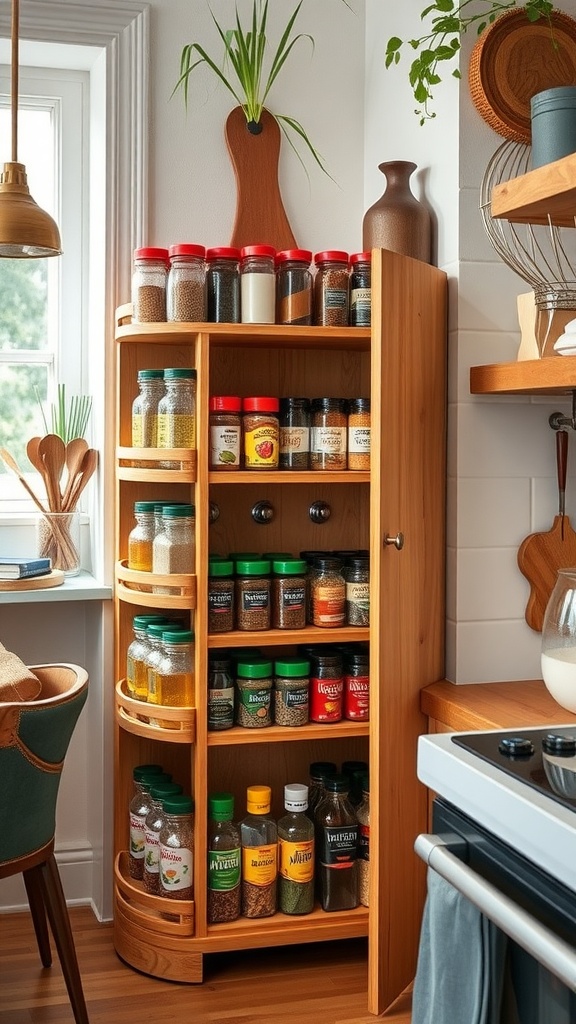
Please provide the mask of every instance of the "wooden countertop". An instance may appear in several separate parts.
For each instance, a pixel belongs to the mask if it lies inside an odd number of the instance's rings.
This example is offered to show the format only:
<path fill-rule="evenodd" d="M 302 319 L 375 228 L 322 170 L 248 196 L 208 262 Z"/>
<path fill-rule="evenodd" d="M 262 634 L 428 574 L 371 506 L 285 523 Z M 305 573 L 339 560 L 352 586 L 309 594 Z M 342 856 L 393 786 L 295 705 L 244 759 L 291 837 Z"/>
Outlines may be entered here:
<path fill-rule="evenodd" d="M 537 680 L 457 685 L 445 680 L 431 684 L 421 691 L 421 711 L 441 726 L 447 727 L 451 731 L 460 731 L 568 724 L 576 723 L 576 715 L 562 708 L 551 696 L 541 680 Z"/>

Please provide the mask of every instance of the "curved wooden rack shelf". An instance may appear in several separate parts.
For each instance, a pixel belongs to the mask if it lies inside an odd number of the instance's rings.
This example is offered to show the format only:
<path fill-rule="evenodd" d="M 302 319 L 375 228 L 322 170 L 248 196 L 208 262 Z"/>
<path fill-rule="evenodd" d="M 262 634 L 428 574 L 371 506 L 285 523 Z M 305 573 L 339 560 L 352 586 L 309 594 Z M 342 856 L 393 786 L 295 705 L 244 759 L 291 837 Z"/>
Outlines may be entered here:
<path fill-rule="evenodd" d="M 132 879 L 129 873 L 129 854 L 123 850 L 116 858 L 114 870 L 117 897 L 121 904 L 124 915 L 133 924 L 150 932 L 165 936 L 191 937 L 194 933 L 194 901 L 176 900 L 147 893 L 142 882 Z"/>
<path fill-rule="evenodd" d="M 126 560 L 119 560 L 116 564 L 116 594 L 122 600 L 129 603 L 154 608 L 165 608 L 167 603 L 173 608 L 180 608 L 188 610 L 196 607 L 197 585 L 196 575 L 186 574 L 155 574 L 133 570 L 127 568 Z M 170 588 L 170 593 L 156 593 L 151 591 L 153 586 Z"/>
<path fill-rule="evenodd" d="M 309 643 L 343 643 L 369 641 L 369 628 L 347 626 L 336 630 L 312 626 L 308 626 L 300 630 L 283 630 L 275 629 L 256 631 L 235 631 L 217 634 L 209 634 L 207 640 L 208 648 L 217 648 L 253 646 L 290 646 L 294 644 Z"/>
<path fill-rule="evenodd" d="M 125 446 L 119 446 L 116 450 L 118 479 L 139 482 L 143 481 L 159 483 L 195 483 L 197 468 L 197 451 L 187 448 L 162 449 L 156 448 L 137 448 Z M 183 468 L 178 469 L 162 467 L 158 464 L 162 461 L 176 461 L 183 464 Z"/>
<path fill-rule="evenodd" d="M 116 716 L 119 726 L 125 731 L 146 739 L 165 740 L 172 743 L 191 744 L 196 740 L 196 708 L 186 707 L 166 707 L 162 705 L 154 705 L 131 698 L 126 691 L 126 680 L 122 679 L 116 685 Z M 174 723 L 169 727 L 162 727 L 151 724 L 150 719 L 162 719 L 162 721 Z"/>

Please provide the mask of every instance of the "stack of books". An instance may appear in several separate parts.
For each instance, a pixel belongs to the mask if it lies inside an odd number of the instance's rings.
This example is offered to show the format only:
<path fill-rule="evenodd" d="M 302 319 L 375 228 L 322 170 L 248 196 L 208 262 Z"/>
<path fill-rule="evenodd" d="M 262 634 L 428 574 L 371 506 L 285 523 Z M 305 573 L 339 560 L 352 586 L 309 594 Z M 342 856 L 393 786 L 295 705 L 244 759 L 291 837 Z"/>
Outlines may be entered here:
<path fill-rule="evenodd" d="M 51 572 L 51 559 L 42 557 L 40 558 L 6 557 L 0 555 L 0 580 L 14 580 L 23 579 L 45 575 Z"/>

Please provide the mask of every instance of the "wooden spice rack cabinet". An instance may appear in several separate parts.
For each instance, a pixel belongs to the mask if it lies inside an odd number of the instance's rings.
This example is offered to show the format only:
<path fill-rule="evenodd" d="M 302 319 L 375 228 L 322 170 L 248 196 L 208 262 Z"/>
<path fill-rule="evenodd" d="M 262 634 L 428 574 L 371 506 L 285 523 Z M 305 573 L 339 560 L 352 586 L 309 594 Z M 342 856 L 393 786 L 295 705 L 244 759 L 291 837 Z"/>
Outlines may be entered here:
<path fill-rule="evenodd" d="M 114 942 L 120 957 L 139 970 L 158 977 L 200 983 L 205 953 L 369 936 L 368 1012 L 381 1013 L 413 979 L 425 878 L 412 844 L 426 823 L 426 795 L 415 774 L 417 736 L 427 728 L 418 703 L 421 688 L 443 676 L 444 640 L 446 332 L 446 277 L 437 268 L 388 251 L 373 250 L 373 329 L 167 323 L 131 324 L 128 306 L 118 310 L 117 343 L 116 561 L 115 900 Z M 226 789 L 234 794 L 237 819 L 245 814 L 246 785 L 265 782 L 273 788 L 273 814 L 281 817 L 284 784 L 307 780 L 312 760 L 369 759 L 371 783 L 371 907 L 330 914 L 318 908 L 303 918 L 282 915 L 210 926 L 206 919 L 207 793 Z M 206 731 L 208 649 L 257 645 L 268 653 L 291 652 L 302 641 L 326 643 L 370 639 L 371 722 Z M 371 569 L 371 626 L 363 628 L 280 630 L 207 634 L 207 552 L 320 549 L 369 548 Z M 372 397 L 371 472 L 209 472 L 207 454 L 210 394 Z M 193 792 L 195 803 L 194 902 L 180 905 L 147 894 L 127 873 L 128 815 L 134 765 L 158 761 Z M 126 658 L 134 615 L 150 608 L 188 609 L 195 633 L 196 707 L 169 711 L 174 728 L 155 728 L 145 721 L 145 705 L 130 700 L 125 691 Z M 194 365 L 197 369 L 197 463 L 184 470 L 161 469 L 157 462 L 167 451 L 131 449 L 131 411 L 139 368 Z M 150 583 L 149 574 L 131 574 L 125 560 L 135 501 L 170 498 L 194 502 L 196 509 L 196 575 L 172 580 L 181 588 L 174 598 L 134 589 Z M 261 499 L 272 503 L 275 518 L 264 526 L 255 523 L 250 510 Z M 315 500 L 328 503 L 332 514 L 321 526 L 312 522 L 308 511 Z M 191 453 L 175 450 L 170 457 L 190 460 Z M 218 507 L 218 518 L 210 524 L 210 508 Z"/>

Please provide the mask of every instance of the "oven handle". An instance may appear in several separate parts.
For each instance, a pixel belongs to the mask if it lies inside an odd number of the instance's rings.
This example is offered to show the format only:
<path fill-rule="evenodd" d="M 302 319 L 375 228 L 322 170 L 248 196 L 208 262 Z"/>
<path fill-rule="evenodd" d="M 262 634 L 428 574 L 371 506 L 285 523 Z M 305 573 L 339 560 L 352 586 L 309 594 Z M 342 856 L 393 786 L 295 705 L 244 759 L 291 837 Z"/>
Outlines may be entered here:
<path fill-rule="evenodd" d="M 567 985 L 571 991 L 576 991 L 576 953 L 573 947 L 561 939 L 460 860 L 451 851 L 447 838 L 438 835 L 420 834 L 415 841 L 415 850 L 427 864 L 473 903 L 479 910 L 534 958 Z M 463 844 L 458 836 L 454 836 L 454 848 Z"/>

